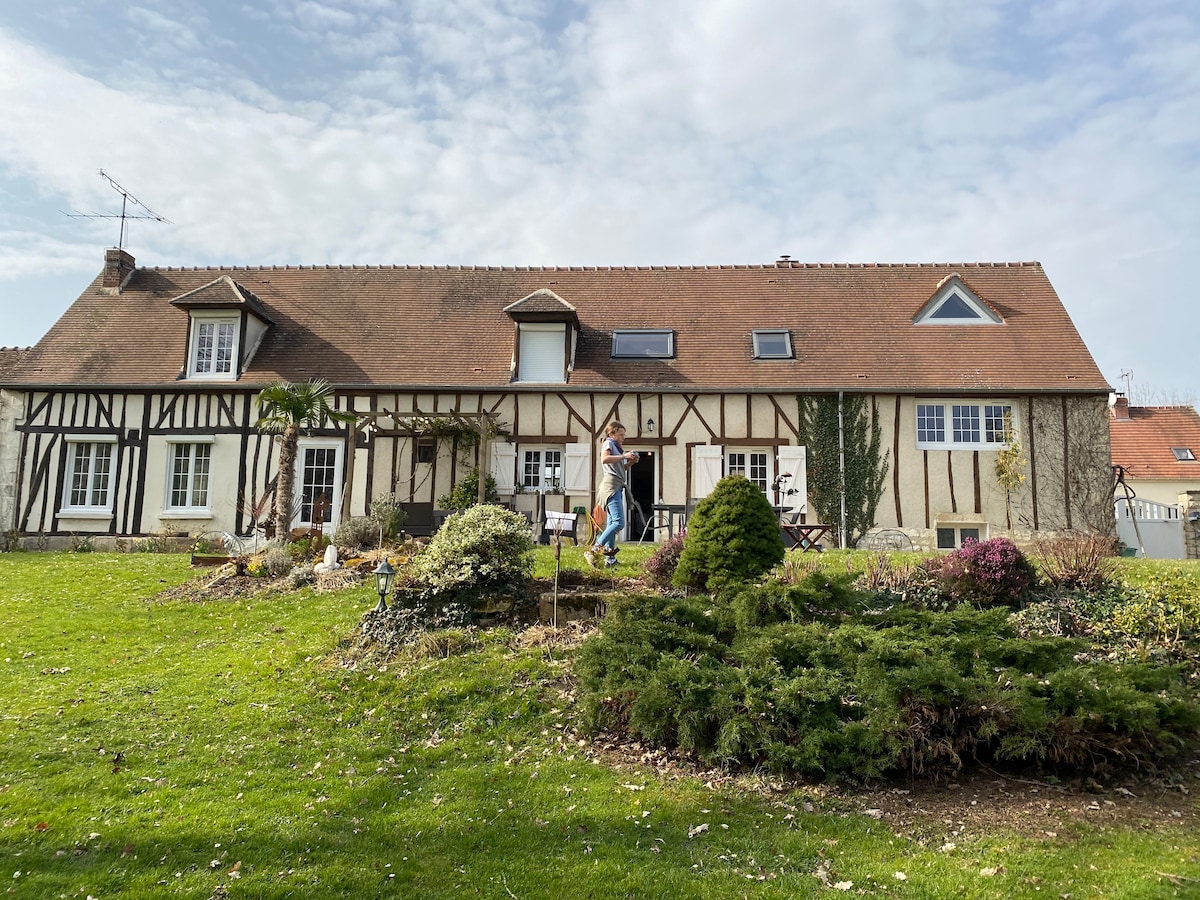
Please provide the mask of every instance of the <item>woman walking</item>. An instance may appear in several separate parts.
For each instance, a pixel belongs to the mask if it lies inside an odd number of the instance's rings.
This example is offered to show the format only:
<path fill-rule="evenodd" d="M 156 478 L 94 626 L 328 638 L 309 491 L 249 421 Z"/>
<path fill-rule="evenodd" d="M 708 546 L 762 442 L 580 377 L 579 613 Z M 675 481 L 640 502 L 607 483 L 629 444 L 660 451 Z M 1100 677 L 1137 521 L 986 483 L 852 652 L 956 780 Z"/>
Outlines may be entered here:
<path fill-rule="evenodd" d="M 597 501 L 607 512 L 607 525 L 596 539 L 596 543 L 585 555 L 591 565 L 596 566 L 601 558 L 605 558 L 605 566 L 616 566 L 616 536 L 625 528 L 624 509 L 624 494 L 627 483 L 627 468 L 637 462 L 639 455 L 635 452 L 625 451 L 621 445 L 626 433 L 625 427 L 619 422 L 613 421 L 605 429 L 606 436 L 601 445 L 601 460 L 603 473 L 597 491 Z"/>

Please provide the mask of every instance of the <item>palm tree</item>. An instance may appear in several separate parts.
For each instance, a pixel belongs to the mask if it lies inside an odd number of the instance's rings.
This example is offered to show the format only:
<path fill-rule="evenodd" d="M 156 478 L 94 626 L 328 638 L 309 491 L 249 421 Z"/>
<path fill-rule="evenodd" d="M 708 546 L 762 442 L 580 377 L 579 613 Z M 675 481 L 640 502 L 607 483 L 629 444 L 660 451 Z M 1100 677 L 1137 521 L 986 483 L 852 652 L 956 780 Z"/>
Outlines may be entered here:
<path fill-rule="evenodd" d="M 322 378 L 305 383 L 295 384 L 284 381 L 275 382 L 262 389 L 257 397 L 260 413 L 256 426 L 260 431 L 280 434 L 279 474 L 277 480 L 274 509 L 277 535 L 287 536 L 293 514 L 294 471 L 301 429 L 319 427 L 329 421 L 350 423 L 356 419 L 355 413 L 337 411 L 332 405 L 332 386 Z"/>

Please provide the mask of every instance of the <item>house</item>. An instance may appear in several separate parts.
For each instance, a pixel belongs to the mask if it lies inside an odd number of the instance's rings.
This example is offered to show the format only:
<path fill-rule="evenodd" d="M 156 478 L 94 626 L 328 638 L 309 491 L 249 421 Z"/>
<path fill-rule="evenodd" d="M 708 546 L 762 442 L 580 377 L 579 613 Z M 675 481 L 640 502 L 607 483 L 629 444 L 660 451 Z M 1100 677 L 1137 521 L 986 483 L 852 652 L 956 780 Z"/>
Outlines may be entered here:
<path fill-rule="evenodd" d="M 681 505 L 708 493 L 722 475 L 740 471 L 781 504 L 807 513 L 808 449 L 800 440 L 799 403 L 813 397 L 861 397 L 881 431 L 885 473 L 876 524 L 905 532 L 918 546 L 954 547 L 966 538 L 1112 528 L 1106 383 L 1039 263 L 806 264 L 786 259 L 759 265 L 623 267 L 304 266 L 140 269 L 126 251 L 108 250 L 103 270 L 38 344 L 0 382 L 10 402 L 1 430 L 0 469 L 12 480 L 0 521 L 23 534 L 56 538 L 210 531 L 251 532 L 262 499 L 274 489 L 277 446 L 255 428 L 257 391 L 274 380 L 328 379 L 357 423 L 314 431 L 303 438 L 297 463 L 298 517 L 292 526 L 305 526 L 321 508 L 326 528 L 345 515 L 363 515 L 372 496 L 393 492 L 419 518 L 476 466 L 492 474 L 503 497 L 526 510 L 591 508 L 599 465 L 597 447 L 606 423 L 619 418 L 642 459 L 631 471 L 632 537 L 641 536 L 656 504 Z M 994 474 L 998 452 L 1016 447 L 1020 482 L 1005 491 Z"/>
<path fill-rule="evenodd" d="M 1162 558 L 1200 558 L 1200 535 L 1196 534 L 1200 513 L 1200 413 L 1190 406 L 1131 407 L 1125 395 L 1118 395 L 1110 413 L 1110 438 L 1113 467 L 1123 475 L 1117 490 L 1118 534 L 1127 545 L 1140 548 L 1147 556 Z M 1125 498 L 1125 487 L 1132 496 Z M 1138 524 L 1136 531 L 1133 526 L 1135 517 Z"/>

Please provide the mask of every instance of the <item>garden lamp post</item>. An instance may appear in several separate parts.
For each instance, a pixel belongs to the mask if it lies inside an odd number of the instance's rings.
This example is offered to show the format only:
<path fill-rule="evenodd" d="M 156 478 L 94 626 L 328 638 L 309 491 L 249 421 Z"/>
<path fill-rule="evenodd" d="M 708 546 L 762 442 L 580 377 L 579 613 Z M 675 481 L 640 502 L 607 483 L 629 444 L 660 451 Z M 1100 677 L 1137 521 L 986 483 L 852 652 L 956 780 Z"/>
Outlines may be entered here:
<path fill-rule="evenodd" d="M 379 602 L 374 612 L 382 612 L 387 610 L 386 598 L 390 593 L 396 572 L 386 558 L 381 560 L 379 564 L 373 572 L 377 592 L 379 596 Z"/>

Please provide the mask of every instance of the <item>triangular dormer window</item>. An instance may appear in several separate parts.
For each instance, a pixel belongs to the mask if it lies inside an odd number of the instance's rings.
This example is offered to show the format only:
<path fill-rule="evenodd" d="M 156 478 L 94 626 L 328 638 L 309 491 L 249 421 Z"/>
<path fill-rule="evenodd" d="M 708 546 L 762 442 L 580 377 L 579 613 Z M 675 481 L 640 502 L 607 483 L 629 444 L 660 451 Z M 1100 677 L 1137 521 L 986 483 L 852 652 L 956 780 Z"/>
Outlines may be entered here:
<path fill-rule="evenodd" d="M 963 282 L 960 276 L 952 274 L 941 281 L 932 297 L 927 301 L 913 318 L 913 324 L 951 325 L 1000 324 L 1004 321 L 993 309 Z"/>

